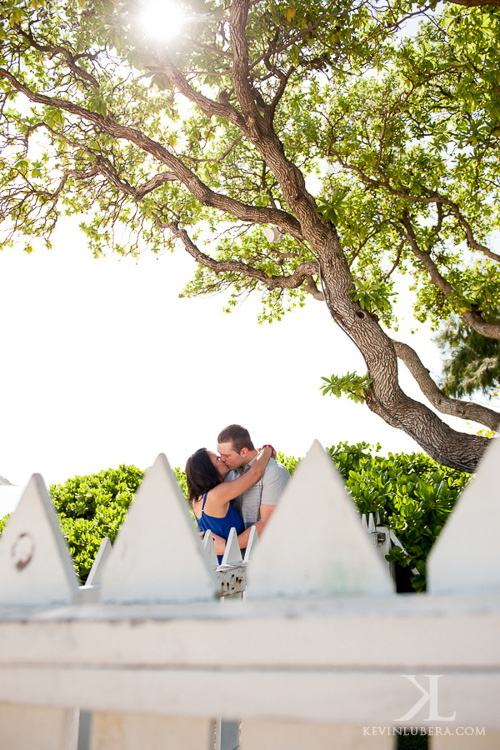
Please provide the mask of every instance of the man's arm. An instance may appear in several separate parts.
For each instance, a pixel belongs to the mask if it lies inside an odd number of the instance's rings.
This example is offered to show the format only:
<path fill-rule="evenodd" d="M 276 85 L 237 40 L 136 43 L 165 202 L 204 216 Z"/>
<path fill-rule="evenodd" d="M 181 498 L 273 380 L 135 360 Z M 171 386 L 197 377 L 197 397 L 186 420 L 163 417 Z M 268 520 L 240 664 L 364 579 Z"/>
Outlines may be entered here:
<path fill-rule="evenodd" d="M 254 525 L 260 538 L 262 532 L 276 508 L 290 475 L 286 468 L 272 459 L 269 464 L 263 477 L 262 484 L 262 491 L 260 509 L 260 518 Z M 240 548 L 246 548 L 249 538 L 252 525 L 238 536 L 238 540 Z"/>
<path fill-rule="evenodd" d="M 238 536 L 239 547 L 243 549 L 247 547 L 250 535 L 251 529 L 255 526 L 258 536 L 260 537 L 263 529 L 268 522 L 270 517 L 277 507 L 276 505 L 260 505 L 260 519 L 252 526 L 249 527 Z"/>
<path fill-rule="evenodd" d="M 258 535 L 260 536 L 275 509 L 288 480 L 290 479 L 290 474 L 285 467 L 271 459 L 262 480 L 262 490 L 260 510 L 260 519 L 253 525 L 256 527 Z M 241 549 L 243 549 L 247 546 L 252 525 L 238 536 L 238 542 Z M 219 537 L 214 537 L 215 547 L 217 555 L 223 555 L 225 548 L 225 540 Z"/>
<path fill-rule="evenodd" d="M 261 533 L 277 506 L 275 505 L 270 505 L 262 506 L 261 504 L 260 511 L 261 518 L 254 526 L 256 527 L 258 536 L 260 537 Z M 213 534 L 215 550 L 217 555 L 223 555 L 225 550 L 226 540 L 223 538 Z M 253 527 L 252 525 L 238 536 L 238 541 L 240 549 L 244 549 L 247 547 L 251 530 Z"/>

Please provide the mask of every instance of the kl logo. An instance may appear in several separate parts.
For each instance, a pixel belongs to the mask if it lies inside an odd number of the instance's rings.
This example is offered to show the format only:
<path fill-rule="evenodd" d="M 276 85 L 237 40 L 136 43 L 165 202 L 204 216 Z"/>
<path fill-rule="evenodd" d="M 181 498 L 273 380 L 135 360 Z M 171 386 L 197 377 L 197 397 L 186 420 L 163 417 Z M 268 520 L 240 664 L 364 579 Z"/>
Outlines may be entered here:
<path fill-rule="evenodd" d="M 438 680 L 444 675 L 423 675 L 429 679 L 429 688 L 427 689 L 417 680 L 416 675 L 402 675 L 418 688 L 421 693 L 420 697 L 408 712 L 394 721 L 398 722 L 408 721 L 415 717 L 420 710 L 429 703 L 429 717 L 423 721 L 433 722 L 440 721 L 454 721 L 456 712 L 449 716 L 440 716 L 438 706 Z"/>

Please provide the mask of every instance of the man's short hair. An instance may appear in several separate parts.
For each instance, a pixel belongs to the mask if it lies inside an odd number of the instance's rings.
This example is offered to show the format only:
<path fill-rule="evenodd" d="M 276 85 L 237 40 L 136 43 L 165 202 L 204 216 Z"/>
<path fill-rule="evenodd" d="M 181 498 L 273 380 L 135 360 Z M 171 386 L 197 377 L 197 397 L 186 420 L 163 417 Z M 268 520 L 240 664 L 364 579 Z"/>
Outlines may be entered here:
<path fill-rule="evenodd" d="M 250 450 L 255 450 L 254 446 L 249 434 L 248 430 L 240 425 L 232 424 L 222 430 L 219 434 L 217 440 L 218 443 L 222 443 L 231 442 L 235 451 L 240 453 L 243 448 L 246 448 Z"/>

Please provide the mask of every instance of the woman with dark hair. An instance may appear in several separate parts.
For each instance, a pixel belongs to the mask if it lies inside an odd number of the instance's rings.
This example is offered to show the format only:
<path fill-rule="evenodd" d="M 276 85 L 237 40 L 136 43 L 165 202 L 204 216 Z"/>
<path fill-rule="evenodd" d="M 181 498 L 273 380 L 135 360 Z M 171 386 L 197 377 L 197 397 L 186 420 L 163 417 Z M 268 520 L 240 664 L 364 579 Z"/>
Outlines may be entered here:
<path fill-rule="evenodd" d="M 224 482 L 229 470 L 216 454 L 203 448 L 196 451 L 188 460 L 186 466 L 186 477 L 189 496 L 200 532 L 209 531 L 227 540 L 231 527 L 235 528 L 238 535 L 244 531 L 243 520 L 231 502 L 259 480 L 263 475 L 273 451 L 272 446 L 265 446 L 245 472 L 233 481 Z"/>

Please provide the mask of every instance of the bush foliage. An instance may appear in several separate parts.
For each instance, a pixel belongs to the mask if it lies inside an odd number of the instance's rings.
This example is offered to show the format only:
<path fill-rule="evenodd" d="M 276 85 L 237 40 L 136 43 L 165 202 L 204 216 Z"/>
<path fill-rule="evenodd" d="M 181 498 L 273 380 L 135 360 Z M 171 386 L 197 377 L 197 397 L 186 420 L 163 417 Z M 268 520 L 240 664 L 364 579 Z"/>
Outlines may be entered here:
<path fill-rule="evenodd" d="M 425 562 L 431 548 L 463 489 L 470 479 L 470 475 L 442 467 L 423 453 L 403 454 L 390 454 L 386 457 L 376 455 L 380 450 L 379 444 L 372 449 L 366 442 L 353 445 L 342 443 L 327 449 L 360 513 L 379 513 L 381 522 L 394 530 L 406 551 L 395 546 L 387 558 L 401 566 L 419 570 L 412 580 L 413 587 L 420 591 L 425 585 Z M 105 470 L 93 475 L 73 478 L 60 485 L 51 485 L 50 490 L 77 573 L 82 583 L 86 580 L 102 540 L 107 536 L 113 543 L 145 471 L 132 466 L 121 465 L 116 469 Z M 300 459 L 279 453 L 277 458 L 293 473 Z M 184 471 L 177 468 L 175 474 L 183 493 L 187 496 Z M 7 518 L 0 520 L 0 534 L 6 522 Z"/>
<path fill-rule="evenodd" d="M 354 446 L 342 443 L 328 450 L 361 514 L 378 513 L 382 523 L 393 530 L 404 547 L 406 552 L 395 546 L 387 557 L 390 561 L 419 571 L 410 581 L 416 590 L 422 590 L 426 583 L 426 558 L 461 493 L 471 478 L 469 474 L 441 466 L 425 454 L 420 452 L 411 454 L 390 454 L 386 457 L 371 454 L 369 444 L 359 443 Z M 377 445 L 374 450 L 378 452 L 381 446 Z"/>
<path fill-rule="evenodd" d="M 117 469 L 104 470 L 94 475 L 74 477 L 61 485 L 51 485 L 49 491 L 58 513 L 62 530 L 73 558 L 78 576 L 82 582 L 86 580 L 103 538 L 108 537 L 113 543 L 130 504 L 145 472 L 133 466 L 120 465 Z"/>

